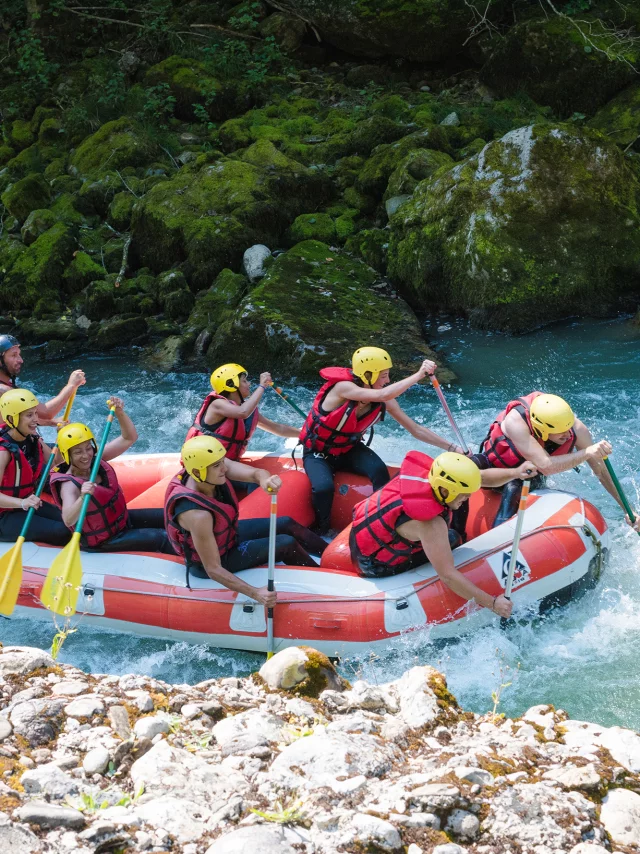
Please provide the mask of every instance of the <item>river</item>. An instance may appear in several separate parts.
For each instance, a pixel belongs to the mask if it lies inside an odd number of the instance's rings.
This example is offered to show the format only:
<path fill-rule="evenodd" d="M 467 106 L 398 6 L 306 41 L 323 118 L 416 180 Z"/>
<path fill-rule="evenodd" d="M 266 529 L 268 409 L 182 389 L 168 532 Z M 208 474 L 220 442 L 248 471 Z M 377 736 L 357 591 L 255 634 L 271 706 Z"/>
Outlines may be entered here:
<path fill-rule="evenodd" d="M 575 471 L 553 477 L 550 484 L 579 493 L 597 505 L 607 518 L 613 537 L 612 558 L 601 584 L 578 602 L 538 620 L 503 633 L 497 626 L 471 634 L 457 643 L 434 647 L 425 631 L 404 635 L 383 658 L 342 661 L 341 672 L 352 681 L 361 675 L 374 683 L 387 681 L 414 664 L 431 664 L 446 673 L 451 689 L 464 707 L 481 713 L 493 708 L 492 692 L 505 682 L 497 711 L 518 715 L 531 705 L 546 702 L 567 710 L 573 718 L 640 729 L 640 538 L 623 523 L 621 511 L 587 468 Z M 509 399 L 537 388 L 564 396 L 597 438 L 608 438 L 614 445 L 612 461 L 632 503 L 640 506 L 640 481 L 637 426 L 640 413 L 640 329 L 626 320 L 569 323 L 517 338 L 471 331 L 463 321 L 434 321 L 426 332 L 460 377 L 460 385 L 444 390 L 469 445 L 482 439 L 491 420 Z M 68 368 L 83 367 L 89 377 L 75 404 L 74 417 L 100 430 L 108 394 L 122 395 L 141 435 L 135 451 L 177 451 L 209 384 L 204 374 L 161 374 L 137 369 L 133 355 L 125 353 L 113 359 L 78 358 L 73 365 L 38 364 L 28 355 L 22 381 L 44 397 L 61 388 Z M 263 656 L 109 633 L 81 625 L 65 642 L 60 658 L 95 673 L 146 673 L 171 682 L 194 682 L 223 675 L 243 675 L 260 666 Z M 419 387 L 404 395 L 400 403 L 414 418 L 449 437 L 450 429 L 431 387 Z M 53 625 L 13 618 L 0 623 L 2 643 L 50 647 Z M 373 446 L 386 460 L 397 461 L 412 447 L 412 438 L 390 419 L 378 428 Z M 270 418 L 298 423 L 295 414 L 273 394 L 267 394 L 263 411 Z M 284 448 L 283 440 L 260 431 L 251 447 L 273 451 Z M 304 410 L 311 404 L 315 388 L 292 385 L 287 389 Z"/>

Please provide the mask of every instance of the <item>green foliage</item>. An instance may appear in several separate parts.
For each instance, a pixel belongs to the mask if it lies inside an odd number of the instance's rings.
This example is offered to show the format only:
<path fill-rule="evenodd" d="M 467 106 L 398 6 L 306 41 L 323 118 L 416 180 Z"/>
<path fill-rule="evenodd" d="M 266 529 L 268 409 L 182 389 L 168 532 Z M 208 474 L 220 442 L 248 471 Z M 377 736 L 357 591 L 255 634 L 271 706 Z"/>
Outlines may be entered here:
<path fill-rule="evenodd" d="M 261 9 L 261 4 L 258 2 L 249 2 L 238 8 L 236 14 L 228 18 L 228 23 L 231 28 L 241 31 L 253 32 L 258 29 Z"/>
<path fill-rule="evenodd" d="M 593 6 L 593 0 L 571 0 L 560 10 L 565 14 L 569 16 L 573 16 L 591 10 Z"/>
<path fill-rule="evenodd" d="M 57 71 L 59 66 L 48 59 L 41 40 L 29 28 L 18 31 L 15 38 L 16 50 L 16 58 L 14 63 L 10 66 L 9 73 L 18 78 L 21 85 L 27 94 L 38 97 L 47 89 L 53 76 Z"/>
<path fill-rule="evenodd" d="M 252 808 L 250 811 L 267 822 L 284 825 L 292 825 L 304 823 L 305 818 L 305 814 L 302 801 L 298 800 L 287 805 L 279 801 L 276 802 L 274 811 L 262 811 Z"/>
<path fill-rule="evenodd" d="M 169 119 L 173 116 L 174 109 L 176 104 L 176 99 L 172 93 L 169 84 L 162 82 L 146 90 L 146 100 L 142 111 L 145 118 L 150 119 L 162 127 L 166 127 Z"/>
<path fill-rule="evenodd" d="M 227 39 L 202 49 L 205 65 L 212 74 L 220 77 L 237 81 L 244 81 L 252 87 L 264 82 L 267 76 L 277 71 L 284 72 L 289 71 L 289 62 L 274 39 L 271 35 L 258 44 L 250 47 L 247 42 L 236 39 Z"/>

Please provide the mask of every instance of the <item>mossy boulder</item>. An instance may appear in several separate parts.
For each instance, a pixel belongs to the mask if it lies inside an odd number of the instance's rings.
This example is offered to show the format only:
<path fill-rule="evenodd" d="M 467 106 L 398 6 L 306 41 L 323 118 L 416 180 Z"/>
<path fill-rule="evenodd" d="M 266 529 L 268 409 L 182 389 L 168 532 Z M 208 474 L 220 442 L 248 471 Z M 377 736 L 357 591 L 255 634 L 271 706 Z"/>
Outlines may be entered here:
<path fill-rule="evenodd" d="M 551 106 L 560 117 L 569 117 L 575 112 L 591 115 L 637 76 L 633 64 L 640 56 L 639 50 L 636 57 L 631 49 L 627 57 L 616 58 L 611 55 L 609 37 L 604 35 L 606 25 L 597 19 L 585 18 L 577 28 L 569 18 L 553 15 L 546 19 L 525 21 L 511 28 L 504 37 L 496 40 L 496 46 L 482 71 L 482 78 L 500 94 L 504 96 L 524 92 L 540 104 Z M 580 33 L 581 29 L 600 50 L 593 48 Z"/>
<path fill-rule="evenodd" d="M 260 25 L 259 31 L 263 38 L 267 38 L 272 37 L 284 52 L 289 53 L 295 52 L 302 45 L 307 28 L 306 23 L 299 18 L 288 16 L 277 12 L 264 19 Z"/>
<path fill-rule="evenodd" d="M 29 246 L 36 241 L 38 237 L 54 225 L 57 220 L 55 214 L 51 211 L 47 209 L 38 209 L 31 212 L 25 221 L 21 229 L 21 236 L 25 246 Z"/>
<path fill-rule="evenodd" d="M 598 111 L 590 122 L 589 126 L 604 133 L 619 145 L 640 151 L 640 85 L 634 85 L 625 89 Z"/>
<path fill-rule="evenodd" d="M 389 229 L 372 228 L 374 229 L 364 229 L 348 238 L 345 245 L 345 250 L 361 258 L 365 263 L 381 274 L 385 275 L 387 264 L 387 254 L 390 237 Z"/>
<path fill-rule="evenodd" d="M 325 40 L 348 53 L 370 57 L 397 56 L 420 62 L 437 62 L 459 51 L 469 35 L 470 19 L 469 8 L 463 0 L 287 0 L 278 7 L 294 13 L 317 29 Z M 507 5 L 501 0 L 489 0 L 488 18 L 492 19 Z"/>
<path fill-rule="evenodd" d="M 279 652 L 267 661 L 260 669 L 259 676 L 270 690 L 277 690 L 317 699 L 324 690 L 342 691 L 349 687 L 349 683 L 338 674 L 334 666 L 325 654 L 306 646 L 290 647 Z"/>
<path fill-rule="evenodd" d="M 248 281 L 243 275 L 235 273 L 227 268 L 220 272 L 211 288 L 198 294 L 193 308 L 187 322 L 187 327 L 199 331 L 206 328 L 215 330 L 221 324 L 231 319 L 234 312 L 248 288 Z"/>
<path fill-rule="evenodd" d="M 291 222 L 303 211 L 321 207 L 331 198 L 332 188 L 327 178 L 317 171 L 311 170 L 281 153 L 267 139 L 254 144 L 235 159 L 222 160 L 193 172 L 182 171 L 171 179 L 155 185 L 136 206 L 132 219 L 133 255 L 139 262 L 158 272 L 182 262 L 184 271 L 195 291 L 209 286 L 223 268 L 237 266 L 245 249 L 259 240 L 277 245 Z"/>
<path fill-rule="evenodd" d="M 69 264 L 77 244 L 75 231 L 62 223 L 58 222 L 38 237 L 34 243 L 22 252 L 18 254 L 10 268 L 6 273 L 2 288 L 3 306 L 9 309 L 32 309 L 41 298 L 58 300 L 65 267 Z"/>
<path fill-rule="evenodd" d="M 117 194 L 123 191 L 122 179 L 114 172 L 108 172 L 95 179 L 88 179 L 83 182 L 78 192 L 74 203 L 76 208 L 85 215 L 98 215 L 105 218 L 108 214 L 111 203 Z"/>
<path fill-rule="evenodd" d="M 113 283 L 101 280 L 90 283 L 83 294 L 82 309 L 83 313 L 92 321 L 100 321 L 116 314 L 115 294 Z"/>
<path fill-rule="evenodd" d="M 0 145 L 0 166 L 3 166 L 11 160 L 15 155 L 15 151 L 10 146 L 6 145 Z"/>
<path fill-rule="evenodd" d="M 104 276 L 106 272 L 102 266 L 97 263 L 84 251 L 76 251 L 74 255 L 73 259 L 65 271 L 63 278 L 65 289 L 69 294 L 74 294 L 79 292 L 86 288 L 91 282 Z"/>
<path fill-rule="evenodd" d="M 7 162 L 6 166 L 0 171 L 0 191 L 4 191 L 10 183 L 15 182 L 31 174 L 43 172 L 47 164 L 38 145 L 35 144 L 24 150 Z"/>
<path fill-rule="evenodd" d="M 71 158 L 71 164 L 76 171 L 84 176 L 99 175 L 107 170 L 120 170 L 128 166 L 139 167 L 151 162 L 158 153 L 157 144 L 151 140 L 145 130 L 136 120 L 129 117 L 123 117 L 105 124 L 80 144 Z"/>
<path fill-rule="evenodd" d="M 212 119 L 217 120 L 228 118 L 234 103 L 234 93 L 232 88 L 223 84 L 209 73 L 202 63 L 194 59 L 174 55 L 149 68 L 145 76 L 145 81 L 148 86 L 166 85 L 175 99 L 175 116 L 186 121 L 193 121 L 196 117 L 194 110 L 195 105 L 204 106 Z"/>
<path fill-rule="evenodd" d="M 127 231 L 130 226 L 132 214 L 137 200 L 129 191 L 124 191 L 116 194 L 111 201 L 109 206 L 108 221 L 117 231 Z"/>
<path fill-rule="evenodd" d="M 637 207 L 638 182 L 625 163 L 621 150 L 598 133 L 579 130 L 570 125 L 524 127 L 488 144 L 479 154 L 419 184 L 410 201 L 391 219 L 392 238 L 389 253 L 388 271 L 412 306 L 430 310 L 441 308 L 469 312 L 479 323 L 494 328 L 524 332 L 544 322 L 573 315 L 598 314 L 617 305 L 619 299 L 639 290 L 638 271 L 640 260 L 640 219 Z"/>
<path fill-rule="evenodd" d="M 9 144 L 19 150 L 25 149 L 34 143 L 37 130 L 32 130 L 30 122 L 22 119 L 18 119 L 6 124 L 6 137 Z"/>
<path fill-rule="evenodd" d="M 398 164 L 391 174 L 383 197 L 385 201 L 394 197 L 405 195 L 411 195 L 419 183 L 435 174 L 441 169 L 451 168 L 454 164 L 452 158 L 445 152 L 428 149 L 411 150 Z"/>
<path fill-rule="evenodd" d="M 22 223 L 33 210 L 45 208 L 49 205 L 51 198 L 49 184 L 41 174 L 31 174 L 9 186 L 1 196 L 2 203 L 12 216 Z"/>
<path fill-rule="evenodd" d="M 316 213 L 312 214 L 303 214 L 297 217 L 289 229 L 288 237 L 292 245 L 305 240 L 318 240 L 324 242 L 330 242 L 335 238 L 336 234 L 335 224 L 332 218 L 326 213 Z"/>
<path fill-rule="evenodd" d="M 240 303 L 232 321 L 222 325 L 216 330 L 206 358 L 212 366 L 227 358 L 230 352 L 251 371 L 268 362 L 279 365 L 279 370 L 301 376 L 315 377 L 323 365 L 348 363 L 356 343 L 383 342 L 393 355 L 394 364 L 401 370 L 416 366 L 430 351 L 422 338 L 418 320 L 404 301 L 386 296 L 386 286 L 375 272 L 360 261 L 330 249 L 326 244 L 316 241 L 304 241 L 276 258 L 265 275 Z"/>
<path fill-rule="evenodd" d="M 102 351 L 122 347 L 128 347 L 133 343 L 140 343 L 147 333 L 147 323 L 144 317 L 122 317 L 118 316 L 92 325 L 89 330 L 90 343 L 93 348 Z"/>

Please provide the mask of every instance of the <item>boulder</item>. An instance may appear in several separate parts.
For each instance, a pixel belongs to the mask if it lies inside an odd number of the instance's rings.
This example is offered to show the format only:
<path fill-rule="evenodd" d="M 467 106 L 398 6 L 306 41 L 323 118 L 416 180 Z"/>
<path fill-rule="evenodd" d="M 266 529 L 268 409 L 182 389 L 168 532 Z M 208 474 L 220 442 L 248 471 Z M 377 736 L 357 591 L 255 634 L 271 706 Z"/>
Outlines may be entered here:
<path fill-rule="evenodd" d="M 145 317 L 115 317 L 98 324 L 93 324 L 90 330 L 92 348 L 99 350 L 106 350 L 121 346 L 128 346 L 135 340 L 145 335 L 147 331 L 147 323 Z"/>
<path fill-rule="evenodd" d="M 79 829 L 85 826 L 86 820 L 82 813 L 75 809 L 51 804 L 39 801 L 31 801 L 16 810 L 16 816 L 25 823 L 36 825 L 44 829 L 48 829 L 64 827 L 72 829 Z M 30 849 L 28 854 L 33 854 Z"/>
<path fill-rule="evenodd" d="M 481 73 L 484 81 L 502 96 L 508 96 L 523 92 L 542 105 L 551 106 L 560 117 L 569 117 L 575 112 L 592 114 L 632 80 L 636 74 L 633 64 L 639 53 L 632 48 L 625 57 L 607 49 L 606 40 L 602 39 L 603 25 L 595 19 L 581 16 L 581 29 L 605 49 L 597 50 L 589 45 L 574 22 L 566 16 L 552 15 L 542 20 L 526 20 L 509 29 L 504 37 L 495 40 L 496 46 Z"/>
<path fill-rule="evenodd" d="M 198 172 L 181 172 L 171 179 L 155 185 L 135 207 L 132 224 L 132 255 L 158 273 L 184 261 L 183 269 L 192 286 L 197 290 L 207 287 L 223 268 L 238 266 L 246 246 L 257 242 L 258 234 L 263 241 L 277 244 L 288 225 L 303 210 L 319 206 L 330 198 L 332 190 L 327 178 L 287 157 L 265 139 L 244 150 L 238 159 L 217 161 Z"/>
<path fill-rule="evenodd" d="M 183 362 L 188 347 L 189 339 L 178 335 L 170 335 L 156 344 L 145 353 L 142 361 L 145 366 L 152 370 L 158 370 L 164 372 L 169 372 L 178 370 Z"/>
<path fill-rule="evenodd" d="M 391 823 L 376 816 L 360 813 L 353 816 L 340 840 L 341 846 L 353 846 L 353 848 L 346 847 L 342 850 L 356 850 L 360 849 L 387 852 L 396 852 L 402 850 L 402 842 L 399 832 Z"/>
<path fill-rule="evenodd" d="M 105 709 L 103 701 L 99 697 L 93 696 L 81 696 L 65 706 L 64 711 L 67 716 L 81 718 L 104 714 Z"/>
<path fill-rule="evenodd" d="M 26 827 L 17 823 L 12 822 L 6 814 L 0 812 L 0 850 L 14 854 L 39 854 L 43 849 L 43 844 L 34 833 Z"/>
<path fill-rule="evenodd" d="M 84 758 L 82 764 L 83 769 L 89 778 L 96 774 L 103 775 L 109 766 L 110 758 L 109 751 L 103 747 L 96 747 L 89 751 Z"/>
<path fill-rule="evenodd" d="M 185 121 L 194 121 L 197 117 L 194 111 L 194 106 L 199 105 L 207 110 L 208 115 L 215 121 L 222 121 L 234 112 L 235 100 L 235 92 L 234 88 L 221 82 L 210 74 L 202 63 L 192 58 L 173 55 L 148 69 L 145 76 L 145 82 L 152 86 L 165 86 L 174 100 L 174 111 L 176 116 Z"/>
<path fill-rule="evenodd" d="M 208 327 L 214 330 L 220 325 L 231 318 L 247 289 L 247 278 L 225 267 L 216 278 L 211 288 L 198 294 L 193 308 L 185 325 L 189 329 L 201 330 Z"/>
<path fill-rule="evenodd" d="M 92 282 L 106 275 L 106 271 L 101 265 L 97 263 L 85 251 L 76 251 L 71 262 L 64 272 L 63 279 L 65 290 L 68 294 L 77 294 Z"/>
<path fill-rule="evenodd" d="M 271 252 L 269 248 L 263 244 L 255 244 L 247 249 L 243 255 L 242 264 L 242 268 L 245 274 L 252 284 L 264 276 L 266 271 L 265 266 L 266 260 L 271 257 Z M 300 217 L 295 220 L 297 222 Z"/>
<path fill-rule="evenodd" d="M 297 217 L 291 226 L 288 233 L 288 238 L 291 245 L 306 240 L 317 240 L 326 243 L 332 242 L 336 236 L 336 228 L 333 220 L 327 213 L 316 213 L 312 214 L 303 214 Z"/>
<path fill-rule="evenodd" d="M 1 200 L 5 207 L 20 223 L 24 222 L 32 211 L 47 207 L 51 199 L 49 184 L 41 174 L 30 174 L 11 185 L 2 193 Z"/>
<path fill-rule="evenodd" d="M 3 285 L 3 307 L 11 309 L 31 309 L 43 298 L 57 303 L 63 279 L 64 270 L 71 260 L 77 243 L 74 229 L 58 222 L 39 236 L 24 252 L 16 256 L 12 265 L 7 271 Z"/>
<path fill-rule="evenodd" d="M 81 176 L 98 175 L 104 172 L 107 168 L 112 171 L 119 170 L 129 166 L 136 167 L 149 163 L 157 153 L 157 144 L 151 140 L 144 129 L 134 118 L 123 117 L 106 123 L 79 145 L 71 158 L 71 165 Z"/>
<path fill-rule="evenodd" d="M 142 737 L 152 739 L 159 734 L 165 734 L 170 731 L 169 722 L 165 717 L 158 715 L 138 718 L 134 726 L 134 732 L 137 737 L 142 738 Z"/>
<path fill-rule="evenodd" d="M 36 648 L 28 647 L 15 647 L 7 646 L 0 649 L 0 676 L 5 677 L 11 675 L 19 675 L 23 676 L 39 668 L 45 668 L 54 666 L 55 662 L 47 652 Z"/>
<path fill-rule="evenodd" d="M 26 793 L 46 795 L 55 799 L 61 799 L 78 791 L 78 782 L 63 772 L 55 762 L 43 764 L 36 768 L 25 771 L 21 779 L 21 783 Z"/>
<path fill-rule="evenodd" d="M 372 57 L 396 56 L 419 62 L 437 62 L 459 51 L 468 38 L 470 22 L 468 7 L 463 0 L 446 0 L 436 3 L 431 0 L 412 0 L 408 3 L 401 0 L 278 0 L 277 9 L 295 14 L 318 30 L 325 40 L 350 54 Z M 492 4 L 492 12 L 498 16 L 506 4 L 498 0 Z"/>
<path fill-rule="evenodd" d="M 207 352 L 207 363 L 214 367 L 227 359 L 230 351 L 250 371 L 258 370 L 266 362 L 279 364 L 280 371 L 315 378 L 319 369 L 329 364 L 348 364 L 352 355 L 355 342 L 385 342 L 385 346 L 393 355 L 394 365 L 400 372 L 416 367 L 421 360 L 434 355 L 423 340 L 419 322 L 404 301 L 386 295 L 388 288 L 375 272 L 360 261 L 349 257 L 317 241 L 304 241 L 276 258 L 261 281 L 242 300 L 232 320 L 215 329 L 212 342 Z"/>
<path fill-rule="evenodd" d="M 608 136 L 616 143 L 624 148 L 630 147 L 640 152 L 640 85 L 635 84 L 626 88 L 599 110 L 588 125 Z"/>
<path fill-rule="evenodd" d="M 420 182 L 433 176 L 441 169 L 451 168 L 454 164 L 452 158 L 445 152 L 425 148 L 410 151 L 401 159 L 391 174 L 383 197 L 384 201 L 399 196 L 410 196 Z"/>
<path fill-rule="evenodd" d="M 36 241 L 38 237 L 54 225 L 57 220 L 55 214 L 51 211 L 47 209 L 37 209 L 32 211 L 27 217 L 21 229 L 21 235 L 24 245 L 29 246 Z"/>
<path fill-rule="evenodd" d="M 301 828 L 281 826 L 257 825 L 249 827 L 243 827 L 221 836 L 212 843 L 206 850 L 205 854 L 244 854 L 248 851 L 260 852 L 258 854 L 298 854 L 306 849 L 307 834 Z"/>
<path fill-rule="evenodd" d="M 325 655 L 307 647 L 288 647 L 267 660 L 262 666 L 259 672 L 260 677 L 264 680 L 270 689 L 294 690 L 295 693 L 317 697 L 324 689 L 342 690 L 344 686 L 343 680 L 338 675 L 334 667 Z"/>
<path fill-rule="evenodd" d="M 283 51 L 287 53 L 293 53 L 300 47 L 303 41 L 307 27 L 306 23 L 299 18 L 289 16 L 278 13 L 274 13 L 261 22 L 259 29 L 261 35 L 265 38 L 273 38 Z"/>
<path fill-rule="evenodd" d="M 640 256 L 640 233 L 636 194 L 639 186 L 618 148 L 599 134 L 568 125 L 548 126 L 537 125 L 520 128 L 487 145 L 477 155 L 419 184 L 410 200 L 392 218 L 388 271 L 412 306 L 467 311 L 478 324 L 520 332 L 572 314 L 601 313 L 618 305 L 620 299 L 638 290 L 637 273 Z"/>
<path fill-rule="evenodd" d="M 622 789 L 614 789 L 607 794 L 603 800 L 600 818 L 605 829 L 613 842 L 634 849 L 640 845 L 640 797 L 637 793 Z"/>

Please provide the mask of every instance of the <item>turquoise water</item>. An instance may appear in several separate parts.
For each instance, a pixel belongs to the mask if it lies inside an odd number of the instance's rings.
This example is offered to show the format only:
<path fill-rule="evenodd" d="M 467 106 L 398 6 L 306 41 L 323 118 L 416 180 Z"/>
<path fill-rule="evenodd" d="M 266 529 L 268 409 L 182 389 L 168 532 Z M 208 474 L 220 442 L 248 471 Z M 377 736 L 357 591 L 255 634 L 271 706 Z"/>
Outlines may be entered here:
<path fill-rule="evenodd" d="M 400 639 L 384 658 L 342 661 L 341 669 L 350 680 L 361 676 L 377 683 L 389 680 L 415 664 L 431 664 L 446 672 L 450 687 L 464 707 L 481 713 L 492 708 L 491 693 L 503 682 L 513 682 L 503 692 L 499 710 L 515 716 L 536 703 L 549 702 L 568 711 L 572 717 L 640 729 L 640 538 L 623 523 L 621 511 L 586 467 L 554 477 L 551 484 L 577 492 L 595 503 L 607 518 L 613 537 L 612 559 L 601 585 L 577 603 L 533 623 L 502 633 L 497 625 L 445 646 L 431 645 L 427 632 L 414 632 Z M 640 414 L 640 329 L 626 320 L 568 324 L 517 338 L 470 331 L 463 322 L 433 322 L 427 336 L 440 348 L 460 377 L 460 385 L 445 390 L 449 403 L 470 446 L 482 439 L 491 420 L 510 398 L 537 388 L 565 396 L 595 436 L 613 441 L 612 461 L 631 501 L 640 507 L 640 465 L 637 427 Z M 177 451 L 209 384 L 203 374 L 161 374 L 138 370 L 130 353 L 118 358 L 96 360 L 84 358 L 64 368 L 84 367 L 89 381 L 78 396 L 73 416 L 100 430 L 108 394 L 123 396 L 141 435 L 135 451 Z M 142 672 L 173 682 L 193 682 L 221 675 L 243 675 L 260 666 L 262 656 L 114 634 L 83 626 L 66 640 L 60 659 L 95 672 Z M 404 395 L 400 404 L 416 419 L 449 437 L 450 429 L 431 387 L 419 387 Z M 25 620 L 0 621 L 1 642 L 49 647 L 54 627 Z M 398 460 L 416 443 L 390 419 L 378 428 L 373 447 L 387 460 Z M 24 382 L 44 396 L 58 391 L 67 376 L 62 365 L 35 365 L 28 358 Z M 298 423 L 297 416 L 273 394 L 268 394 L 262 411 L 270 418 Z M 316 389 L 289 384 L 288 391 L 304 410 L 311 403 Z M 283 450 L 284 441 L 260 431 L 252 446 L 270 451 Z"/>

